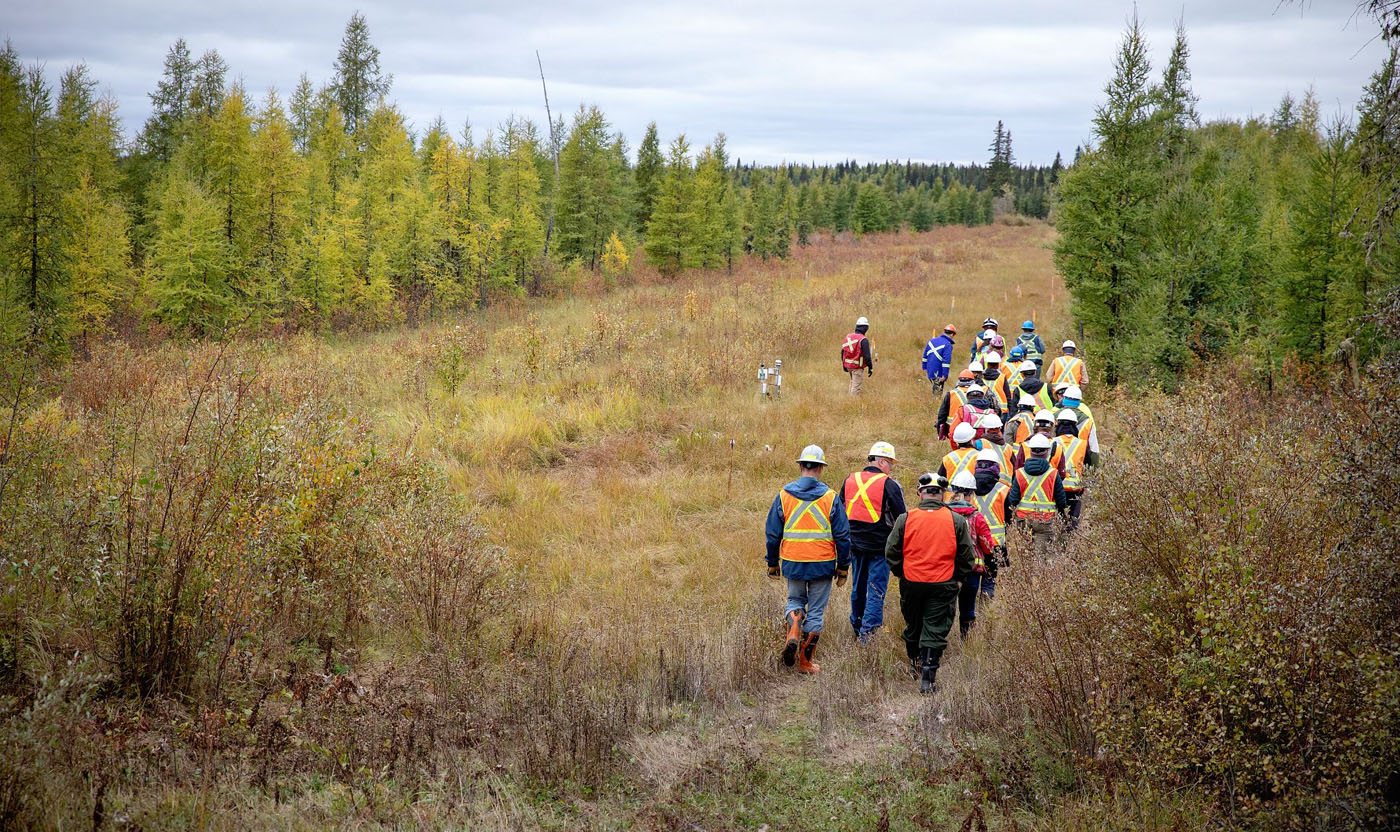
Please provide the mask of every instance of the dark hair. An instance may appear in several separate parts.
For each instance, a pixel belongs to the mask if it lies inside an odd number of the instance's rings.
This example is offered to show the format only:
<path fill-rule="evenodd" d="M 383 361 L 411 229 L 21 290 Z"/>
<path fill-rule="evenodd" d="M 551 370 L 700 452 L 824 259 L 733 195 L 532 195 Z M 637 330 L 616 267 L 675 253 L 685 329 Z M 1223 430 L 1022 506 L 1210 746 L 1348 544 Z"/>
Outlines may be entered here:
<path fill-rule="evenodd" d="M 823 463 L 805 462 L 800 462 L 799 465 L 802 470 L 818 470 L 825 467 Z"/>

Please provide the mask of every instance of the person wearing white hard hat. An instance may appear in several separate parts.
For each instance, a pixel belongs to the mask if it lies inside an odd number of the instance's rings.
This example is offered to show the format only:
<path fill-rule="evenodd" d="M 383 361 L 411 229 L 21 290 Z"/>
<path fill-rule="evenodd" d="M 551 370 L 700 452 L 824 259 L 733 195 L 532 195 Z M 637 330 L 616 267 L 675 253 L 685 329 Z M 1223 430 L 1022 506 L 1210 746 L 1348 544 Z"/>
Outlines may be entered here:
<path fill-rule="evenodd" d="M 1062 452 L 1059 446 L 1053 443 L 1055 428 L 1055 414 L 1049 410 L 1042 409 L 1034 414 L 1032 424 L 1032 434 L 1026 441 L 1018 444 L 1012 460 L 1013 472 L 1020 469 L 1032 455 L 1029 448 L 1029 443 L 1036 435 L 1052 441 L 1048 458 L 1051 466 L 1057 470 L 1062 481 L 1066 473 Z"/>
<path fill-rule="evenodd" d="M 1062 355 L 1058 356 L 1052 361 L 1045 377 L 1052 383 L 1063 381 L 1075 384 L 1083 388 L 1087 383 L 1087 370 L 1083 361 L 1077 354 L 1077 344 L 1071 340 L 1066 340 L 1062 346 Z"/>
<path fill-rule="evenodd" d="M 966 638 L 975 620 L 978 595 L 982 592 L 982 581 L 987 572 L 987 561 L 995 556 L 996 544 L 986 520 L 974 505 L 973 499 L 977 486 L 975 475 L 969 471 L 962 471 L 948 481 L 949 491 L 944 503 L 968 522 L 976 553 L 972 574 L 962 582 L 958 595 L 958 618 L 961 637 Z"/>
<path fill-rule="evenodd" d="M 1068 503 L 1067 533 L 1077 528 L 1082 509 L 1082 500 L 1087 483 L 1087 472 L 1089 467 L 1097 464 L 1097 453 L 1091 453 L 1087 441 L 1079 436 L 1078 415 L 1073 409 L 1064 408 L 1056 416 L 1056 426 L 1054 440 L 1064 464 L 1064 487 Z"/>
<path fill-rule="evenodd" d="M 1001 477 L 1009 486 L 1015 450 L 1013 446 L 1007 443 L 1002 420 L 997 414 L 988 414 L 977 425 L 981 432 L 980 443 L 982 452 L 992 452 L 998 455 L 1001 462 Z"/>
<path fill-rule="evenodd" d="M 1049 388 L 1039 376 L 1039 369 L 1033 362 L 1028 361 L 1021 363 L 1020 370 L 1023 377 L 1018 387 L 1021 392 L 1031 395 L 1036 401 L 1038 408 L 1050 409 L 1054 407 Z"/>
<path fill-rule="evenodd" d="M 854 331 L 848 334 L 843 341 L 840 353 L 842 370 L 850 377 L 849 390 L 850 395 L 859 395 L 862 391 L 864 378 L 873 375 L 873 366 L 875 362 L 872 344 L 867 335 L 869 323 L 866 317 L 862 316 L 857 319 Z"/>
<path fill-rule="evenodd" d="M 1009 397 L 1013 386 L 1010 380 L 1010 374 L 1002 372 L 1002 358 L 997 352 L 989 352 L 984 358 L 984 369 L 981 380 L 997 403 L 999 411 L 1008 415 L 1012 409 Z"/>
<path fill-rule="evenodd" d="M 1076 385 L 1070 385 L 1065 390 L 1061 399 L 1061 406 L 1074 411 L 1077 415 L 1079 427 L 1079 435 L 1089 443 L 1089 450 L 1096 458 L 1100 451 L 1094 416 L 1087 404 L 1082 401 L 1083 394 L 1081 388 Z"/>
<path fill-rule="evenodd" d="M 950 420 L 960 418 L 961 409 L 967 402 L 966 394 L 967 390 L 976 380 L 976 376 L 969 370 L 964 370 L 958 375 L 955 387 L 947 390 L 942 397 L 936 418 L 936 429 L 939 440 L 947 439 L 954 425 Z"/>
<path fill-rule="evenodd" d="M 975 358 L 982 354 L 990 343 L 992 338 L 998 334 L 999 324 L 995 318 L 989 317 L 983 321 L 981 331 L 974 337 L 972 346 L 971 357 Z"/>
<path fill-rule="evenodd" d="M 967 521 L 943 503 L 942 498 L 946 482 L 939 474 L 931 472 L 920 476 L 918 482 L 919 504 L 896 520 L 886 545 L 885 556 L 892 573 L 899 578 L 900 606 L 906 625 L 903 636 L 913 675 L 920 680 L 920 693 L 931 694 L 935 691 L 937 673 L 955 615 L 959 584 L 973 573 L 977 552 Z"/>
<path fill-rule="evenodd" d="M 986 387 L 975 380 L 966 390 L 965 403 L 958 413 L 950 417 L 950 422 L 954 428 L 961 424 L 971 424 L 976 432 L 975 438 L 981 438 L 981 425 L 986 416 L 995 414 L 1000 417 L 1000 411 L 995 400 L 991 396 Z M 956 447 L 958 443 L 952 442 L 952 447 Z"/>
<path fill-rule="evenodd" d="M 770 578 L 787 580 L 787 602 L 785 610 L 786 641 L 781 654 L 783 664 L 805 674 L 817 674 L 821 667 L 811 661 L 823 628 L 823 619 L 834 578 L 838 586 L 844 585 L 850 564 L 850 528 L 844 506 L 837 493 L 819 479 L 826 464 L 823 448 L 809 444 L 798 459 L 800 477 L 782 488 L 770 508 L 765 529 L 767 544 L 766 559 Z"/>
<path fill-rule="evenodd" d="M 1054 523 L 1057 517 L 1063 517 L 1068 504 L 1060 472 L 1050 464 L 1049 456 L 1053 442 L 1042 434 L 1035 434 L 1025 443 L 1030 455 L 1016 473 L 1006 499 L 1006 508 L 1030 531 L 1034 550 L 1039 558 L 1048 557 L 1055 535 Z"/>
<path fill-rule="evenodd" d="M 990 447 L 984 447 L 977 456 L 974 471 L 976 486 L 973 502 L 986 520 L 997 547 L 995 556 L 987 560 L 987 570 L 982 581 L 982 593 L 990 597 L 994 594 L 995 581 L 1000 566 L 1009 566 L 1006 541 L 1007 516 L 1005 500 L 1009 492 L 1011 474 L 1009 457 Z"/>
<path fill-rule="evenodd" d="M 884 559 L 884 547 L 895 520 L 907 510 L 901 486 L 890 474 L 897 461 L 894 447 L 889 442 L 879 441 L 871 446 L 864 469 L 849 475 L 844 482 L 841 497 L 850 525 L 852 562 L 850 620 L 855 639 L 866 644 L 883 622 L 884 602 L 890 573 Z"/>
<path fill-rule="evenodd" d="M 1005 422 L 1004 431 L 1008 444 L 1014 446 L 1024 442 L 1034 432 L 1032 426 L 1034 414 L 1037 408 L 1036 400 L 1028 394 L 1020 392 L 1015 412 Z"/>
<path fill-rule="evenodd" d="M 951 439 L 954 445 L 953 449 L 943 457 L 938 470 L 944 478 L 950 480 L 960 471 L 972 471 L 977 449 L 973 444 L 977 437 L 977 431 L 971 422 L 962 422 L 955 427 Z"/>

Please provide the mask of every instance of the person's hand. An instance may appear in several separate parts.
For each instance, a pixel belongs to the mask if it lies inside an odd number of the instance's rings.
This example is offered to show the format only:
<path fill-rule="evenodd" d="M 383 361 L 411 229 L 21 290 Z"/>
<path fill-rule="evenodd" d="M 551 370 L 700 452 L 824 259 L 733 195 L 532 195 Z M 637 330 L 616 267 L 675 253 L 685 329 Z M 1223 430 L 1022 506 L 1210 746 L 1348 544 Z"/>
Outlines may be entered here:
<path fill-rule="evenodd" d="M 776 565 L 768 567 L 767 574 L 770 579 L 777 580 L 781 577 L 781 567 Z"/>
<path fill-rule="evenodd" d="M 867 367 L 867 377 L 873 376 L 873 367 Z"/>
<path fill-rule="evenodd" d="M 847 581 L 848 573 L 848 568 L 837 568 L 835 575 L 836 580 L 835 580 L 837 587 L 843 587 Z"/>

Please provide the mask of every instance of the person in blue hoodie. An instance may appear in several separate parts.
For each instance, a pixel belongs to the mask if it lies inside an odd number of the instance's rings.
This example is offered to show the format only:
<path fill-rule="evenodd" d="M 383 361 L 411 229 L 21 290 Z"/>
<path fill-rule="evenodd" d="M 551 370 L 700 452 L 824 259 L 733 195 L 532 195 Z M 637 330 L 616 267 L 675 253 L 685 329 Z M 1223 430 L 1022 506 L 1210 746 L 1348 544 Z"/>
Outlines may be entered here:
<path fill-rule="evenodd" d="M 943 333 L 930 339 L 923 353 L 922 368 L 930 382 L 935 397 L 940 396 L 949 375 L 954 346 L 955 326 L 950 323 L 943 328 Z"/>
<path fill-rule="evenodd" d="M 823 448 L 809 444 L 797 461 L 802 476 L 782 488 L 771 506 L 766 525 L 768 576 L 773 579 L 787 579 L 788 597 L 785 612 L 787 635 L 781 656 L 784 666 L 796 665 L 799 673 L 818 674 L 821 668 L 812 659 L 822 631 L 823 618 L 834 579 L 838 588 L 846 583 L 851 556 L 850 528 L 843 502 L 837 493 L 819 479 L 826 466 Z"/>

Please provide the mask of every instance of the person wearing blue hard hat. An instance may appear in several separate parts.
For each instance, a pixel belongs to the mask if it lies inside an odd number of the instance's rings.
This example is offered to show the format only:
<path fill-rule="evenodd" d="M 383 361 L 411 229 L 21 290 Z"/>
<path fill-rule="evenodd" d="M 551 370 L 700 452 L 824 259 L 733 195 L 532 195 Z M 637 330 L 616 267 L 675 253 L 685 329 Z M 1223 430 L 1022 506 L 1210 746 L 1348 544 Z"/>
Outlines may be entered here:
<path fill-rule="evenodd" d="M 1042 366 L 1045 353 L 1045 346 L 1043 340 L 1035 331 L 1035 321 L 1027 320 L 1022 323 L 1022 331 L 1017 337 L 1015 342 L 1023 351 L 1025 359 L 1035 363 L 1038 368 Z"/>

